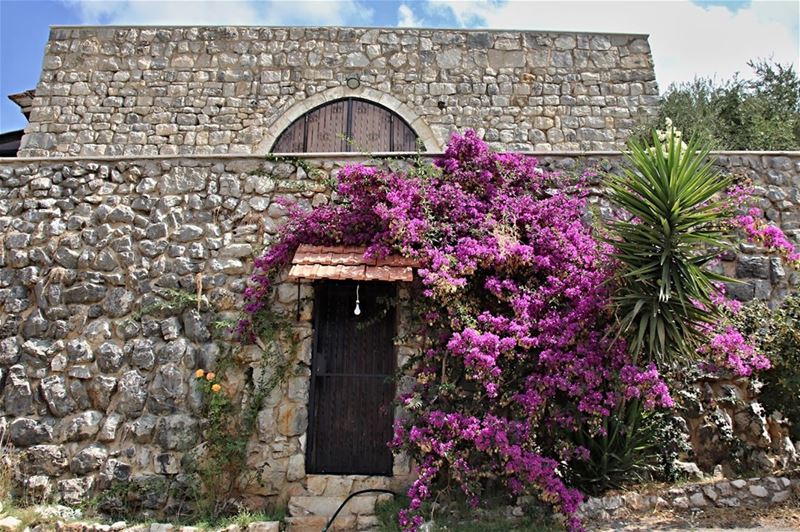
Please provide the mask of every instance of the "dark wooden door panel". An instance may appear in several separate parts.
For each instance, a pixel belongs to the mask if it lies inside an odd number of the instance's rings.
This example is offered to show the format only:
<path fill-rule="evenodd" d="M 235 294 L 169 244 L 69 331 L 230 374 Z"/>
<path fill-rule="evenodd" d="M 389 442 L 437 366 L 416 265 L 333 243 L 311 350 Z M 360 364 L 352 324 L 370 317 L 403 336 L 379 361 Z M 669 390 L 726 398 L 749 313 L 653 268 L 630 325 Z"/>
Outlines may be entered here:
<path fill-rule="evenodd" d="M 407 152 L 414 152 L 417 148 L 417 136 L 409 126 L 404 122 L 395 118 L 393 121 L 392 138 L 393 140 L 392 151 Z"/>
<path fill-rule="evenodd" d="M 337 101 L 319 108 L 309 113 L 306 125 L 307 143 L 306 152 L 340 152 L 345 151 L 346 142 L 344 138 L 347 130 L 347 101 Z"/>
<path fill-rule="evenodd" d="M 312 362 L 309 433 L 307 448 L 307 470 L 311 473 L 392 475 L 392 456 L 387 444 L 392 435 L 395 357 L 394 353 L 395 315 L 393 306 L 386 304 L 394 294 L 395 286 L 385 283 L 359 283 L 361 316 L 354 315 L 357 282 L 325 282 L 317 285 L 315 299 L 315 338 Z"/>
<path fill-rule="evenodd" d="M 353 101 L 351 114 L 352 118 L 352 134 L 356 143 L 355 150 L 367 152 L 384 152 L 391 151 L 391 114 L 386 110 L 364 101 Z"/>

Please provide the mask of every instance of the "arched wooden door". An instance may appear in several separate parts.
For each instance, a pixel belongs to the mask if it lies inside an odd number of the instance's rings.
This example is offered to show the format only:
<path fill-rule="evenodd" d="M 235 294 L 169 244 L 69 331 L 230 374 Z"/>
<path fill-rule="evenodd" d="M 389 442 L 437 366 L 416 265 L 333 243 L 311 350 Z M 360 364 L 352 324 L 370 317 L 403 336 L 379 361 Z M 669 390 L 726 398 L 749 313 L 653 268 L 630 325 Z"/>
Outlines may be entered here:
<path fill-rule="evenodd" d="M 272 148 L 273 153 L 377 152 L 407 152 L 416 151 L 417 136 L 407 123 L 398 115 L 389 109 L 370 101 L 354 98 L 345 98 L 326 103 L 310 111 L 296 120 L 280 135 Z"/>

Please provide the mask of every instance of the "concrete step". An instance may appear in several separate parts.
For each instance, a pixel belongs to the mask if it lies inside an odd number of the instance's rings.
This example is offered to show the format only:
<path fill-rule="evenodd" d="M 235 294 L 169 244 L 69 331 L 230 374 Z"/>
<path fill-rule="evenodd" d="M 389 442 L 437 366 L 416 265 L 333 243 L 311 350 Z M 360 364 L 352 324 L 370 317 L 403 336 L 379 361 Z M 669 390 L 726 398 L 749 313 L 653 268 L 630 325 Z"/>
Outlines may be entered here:
<path fill-rule="evenodd" d="M 319 532 L 323 529 L 329 518 L 322 516 L 306 516 L 304 517 L 290 517 L 285 519 L 286 527 L 286 532 Z"/>
<path fill-rule="evenodd" d="M 337 532 L 354 531 L 371 532 L 380 530 L 377 517 L 373 516 L 343 516 L 340 514 L 329 530 Z M 290 517 L 285 520 L 286 526 L 285 532 L 320 532 L 327 523 L 328 518 L 320 516 L 307 516 L 305 517 Z"/>
<path fill-rule="evenodd" d="M 341 496 L 323 496 L 303 495 L 290 497 L 288 505 L 290 517 L 286 520 L 289 532 L 319 532 L 347 497 Z M 375 506 L 377 502 L 391 497 L 390 495 L 364 494 L 352 498 L 340 512 L 332 526 L 332 530 L 372 530 L 377 528 L 377 520 L 375 516 Z"/>

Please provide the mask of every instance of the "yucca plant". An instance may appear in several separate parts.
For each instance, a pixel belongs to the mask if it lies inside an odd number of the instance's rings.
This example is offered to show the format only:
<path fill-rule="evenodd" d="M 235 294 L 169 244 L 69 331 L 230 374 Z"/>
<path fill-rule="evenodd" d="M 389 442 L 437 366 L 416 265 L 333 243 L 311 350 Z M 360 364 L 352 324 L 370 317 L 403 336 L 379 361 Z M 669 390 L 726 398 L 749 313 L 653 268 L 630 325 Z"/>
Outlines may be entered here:
<path fill-rule="evenodd" d="M 630 141 L 626 167 L 621 175 L 608 175 L 605 181 L 608 198 L 614 207 L 626 215 L 610 224 L 608 240 L 614 247 L 613 255 L 619 266 L 614 298 L 621 336 L 627 339 L 634 362 L 655 362 L 663 371 L 675 363 L 692 358 L 701 335 L 701 324 L 715 322 L 715 313 L 709 298 L 715 281 L 730 280 L 709 270 L 709 263 L 724 249 L 730 246 L 730 238 L 724 223 L 729 215 L 729 206 L 721 195 L 731 181 L 715 171 L 708 157 L 709 149 L 695 138 L 686 145 L 668 120 L 666 132 L 652 131 L 652 146 L 637 140 Z"/>

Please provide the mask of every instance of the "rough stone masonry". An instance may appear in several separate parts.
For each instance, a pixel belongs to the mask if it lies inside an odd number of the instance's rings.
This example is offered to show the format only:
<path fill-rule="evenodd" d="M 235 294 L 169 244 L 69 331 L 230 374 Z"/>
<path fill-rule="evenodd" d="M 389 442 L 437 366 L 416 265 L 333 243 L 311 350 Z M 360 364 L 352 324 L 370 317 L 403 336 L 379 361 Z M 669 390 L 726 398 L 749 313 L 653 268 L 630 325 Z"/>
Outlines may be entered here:
<path fill-rule="evenodd" d="M 329 201 L 328 179 L 344 164 L 364 159 L 362 155 L 305 157 L 305 163 L 265 161 L 257 156 L 216 156 L 97 159 L 4 160 L 0 166 L 0 303 L 0 377 L 4 381 L 0 407 L 0 431 L 8 431 L 12 444 L 24 451 L 19 481 L 29 493 L 77 504 L 93 490 L 121 481 L 134 483 L 142 509 L 154 511 L 169 506 L 168 487 L 181 483 L 183 455 L 201 443 L 200 395 L 192 372 L 197 368 L 214 369 L 220 348 L 211 338 L 212 321 L 237 310 L 254 255 L 274 238 L 285 213 L 281 198 L 315 206 Z M 293 363 L 293 374 L 268 397 L 249 445 L 248 466 L 261 471 L 261 482 L 250 487 L 253 497 L 289 500 L 295 516 L 331 510 L 350 492 L 367 487 L 401 487 L 410 470 L 401 456 L 395 461 L 394 477 L 305 475 L 304 454 L 309 384 L 311 286 L 302 286 L 300 317 L 295 326 L 302 341 Z M 762 207 L 791 234 L 798 235 L 800 156 L 720 154 L 717 159 L 724 170 L 746 172 L 757 181 Z M 799 280 L 753 246 L 742 245 L 738 259 L 723 262 L 724 269 L 748 281 L 738 289 L 741 298 L 778 298 Z M 757 435 L 763 456 L 782 450 L 786 442 L 771 437 L 764 418 L 748 414 L 748 404 L 730 406 L 733 431 Z M 620 156 L 578 157 L 544 156 L 541 162 L 559 170 L 595 163 L 615 170 Z M 161 312 L 155 303 L 168 300 L 167 289 L 195 295 L 199 286 L 209 305 Z M 246 371 L 259 369 L 259 353 L 248 351 L 230 375 L 234 391 L 243 382 Z M 298 287 L 287 283 L 278 290 L 277 306 L 294 315 Z M 397 348 L 400 363 L 414 346 L 400 344 Z"/>
<path fill-rule="evenodd" d="M 516 150 L 616 150 L 641 119 L 656 114 L 658 93 L 649 45 L 645 35 L 406 29 L 212 27 L 54 27 L 51 32 L 21 156 L 78 155 L 175 155 L 268 152 L 276 136 L 288 124 L 280 121 L 333 97 L 360 96 L 378 101 L 403 116 L 419 134 L 429 151 L 440 151 L 452 130 L 474 127 L 496 146 Z M 357 89 L 347 89 L 346 81 L 353 77 L 361 84 Z"/>
<path fill-rule="evenodd" d="M 646 36 L 561 33 L 329 28 L 108 28 L 53 28 L 20 158 L 0 160 L 0 429 L 20 452 L 19 483 L 27 493 L 77 505 L 90 493 L 122 481 L 134 487 L 135 503 L 146 513 L 170 508 L 172 488 L 182 484 L 184 456 L 201 444 L 203 424 L 194 369 L 214 369 L 221 346 L 212 340 L 213 320 L 235 316 L 254 256 L 275 238 L 285 214 L 283 199 L 316 206 L 330 200 L 329 180 L 343 164 L 368 159 L 356 154 L 309 155 L 272 162 L 264 157 L 281 131 L 308 110 L 336 98 L 357 97 L 383 104 L 406 120 L 431 154 L 441 150 L 450 131 L 473 126 L 498 149 L 540 151 L 542 162 L 567 172 L 595 162 L 612 171 L 619 166 L 619 152 L 567 153 L 563 150 L 618 149 L 638 120 L 656 113 L 657 90 Z M 300 287 L 300 314 L 293 327 L 301 340 L 290 376 L 267 399 L 248 447 L 248 466 L 260 474 L 249 493 L 258 504 L 271 498 L 287 502 L 293 519 L 311 519 L 334 510 L 345 496 L 365 487 L 401 488 L 411 470 L 406 460 L 397 457 L 392 477 L 306 474 L 304 453 L 308 418 L 312 286 Z M 800 153 L 715 154 L 721 168 L 754 179 L 759 207 L 798 241 L 800 226 Z M 733 288 L 739 298 L 775 300 L 798 285 L 798 277 L 754 246 L 744 245 L 719 267 L 748 281 Z M 765 433 L 763 416 L 730 410 L 732 429 L 756 435 L 766 457 L 785 443 Z M 245 350 L 227 385 L 240 392 L 249 374 L 259 370 L 259 353 Z M 369 528 L 374 495 L 345 512 L 343 526 Z M 293 316 L 297 308 L 297 286 L 285 284 L 278 289 L 276 305 Z M 170 294 L 201 295 L 208 304 L 168 307 Z M 401 363 L 414 345 L 399 343 L 396 354 Z M 347 80 L 355 78 L 360 86 L 348 89 Z"/>

